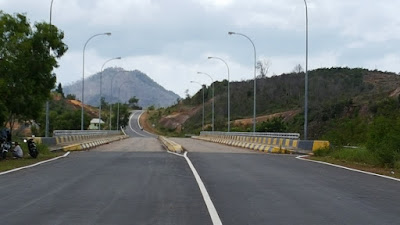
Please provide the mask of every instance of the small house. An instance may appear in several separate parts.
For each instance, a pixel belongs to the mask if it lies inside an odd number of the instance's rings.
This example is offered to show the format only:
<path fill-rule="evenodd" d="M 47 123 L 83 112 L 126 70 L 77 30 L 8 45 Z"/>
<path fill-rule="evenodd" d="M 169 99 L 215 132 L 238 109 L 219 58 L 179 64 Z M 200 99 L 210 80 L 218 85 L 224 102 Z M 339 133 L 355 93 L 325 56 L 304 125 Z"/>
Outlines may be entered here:
<path fill-rule="evenodd" d="M 91 120 L 90 123 L 89 130 L 98 130 L 99 128 L 100 123 L 102 125 L 106 123 L 102 120 L 98 118 L 95 118 Z"/>

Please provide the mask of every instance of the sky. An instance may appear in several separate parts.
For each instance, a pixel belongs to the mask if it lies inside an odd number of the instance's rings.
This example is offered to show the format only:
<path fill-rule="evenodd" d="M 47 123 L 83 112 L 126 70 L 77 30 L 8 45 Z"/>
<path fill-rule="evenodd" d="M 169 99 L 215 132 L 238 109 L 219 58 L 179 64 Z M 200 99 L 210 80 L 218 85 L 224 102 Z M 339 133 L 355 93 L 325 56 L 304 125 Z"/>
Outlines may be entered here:
<path fill-rule="evenodd" d="M 121 67 L 127 70 L 140 70 L 164 87 L 184 97 L 187 89 L 191 96 L 202 87 L 191 80 L 208 85 L 212 82 L 209 77 L 196 72 L 208 73 L 215 80 L 221 81 L 228 78 L 227 68 L 223 62 L 209 57 L 218 57 L 224 59 L 230 67 L 230 81 L 251 80 L 254 76 L 254 51 L 250 41 L 241 35 L 228 35 L 229 31 L 245 34 L 252 40 L 256 48 L 256 59 L 270 62 L 268 76 L 278 75 L 291 72 L 298 63 L 305 69 L 305 54 L 306 14 L 304 0 L 118 0 L 54 0 L 52 10 L 52 23 L 65 33 L 64 41 L 70 49 L 59 61 L 59 67 L 54 70 L 58 82 L 65 86 L 82 79 L 83 73 L 83 48 L 87 40 L 95 34 L 111 32 L 111 36 L 97 36 L 88 42 L 85 52 L 85 78 L 99 72 L 106 61 L 118 56 L 123 59 L 108 61 L 104 67 Z M 328 67 L 358 67 L 400 73 L 400 17 L 398 13 L 400 1 L 394 0 L 308 0 L 309 38 L 309 69 Z M 26 13 L 31 23 L 49 21 L 51 0 L 0 0 L 0 8 L 5 14 Z"/>

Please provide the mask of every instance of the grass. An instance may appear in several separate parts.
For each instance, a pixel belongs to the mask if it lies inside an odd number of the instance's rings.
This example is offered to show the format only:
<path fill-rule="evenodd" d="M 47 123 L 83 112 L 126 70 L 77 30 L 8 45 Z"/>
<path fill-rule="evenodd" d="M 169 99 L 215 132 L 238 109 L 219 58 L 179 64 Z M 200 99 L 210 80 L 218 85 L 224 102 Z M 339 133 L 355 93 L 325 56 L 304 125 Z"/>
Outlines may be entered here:
<path fill-rule="evenodd" d="M 396 162 L 394 168 L 385 167 L 380 161 L 377 156 L 373 152 L 369 151 L 364 147 L 358 148 L 349 148 L 329 149 L 319 150 L 309 159 L 326 162 L 339 165 L 370 172 L 393 177 L 400 178 L 400 161 Z"/>
<path fill-rule="evenodd" d="M 41 144 L 37 144 L 37 147 L 39 151 L 39 155 L 36 159 L 32 158 L 28 153 L 27 147 L 25 143 L 18 141 L 20 143 L 22 150 L 23 148 L 24 155 L 22 159 L 13 159 L 12 154 L 11 152 L 8 153 L 7 158 L 6 160 L 0 160 L 0 172 L 11 170 L 17 168 L 26 166 L 34 164 L 43 161 L 53 158 L 57 157 L 64 154 L 63 152 L 50 152 L 47 146 Z"/>

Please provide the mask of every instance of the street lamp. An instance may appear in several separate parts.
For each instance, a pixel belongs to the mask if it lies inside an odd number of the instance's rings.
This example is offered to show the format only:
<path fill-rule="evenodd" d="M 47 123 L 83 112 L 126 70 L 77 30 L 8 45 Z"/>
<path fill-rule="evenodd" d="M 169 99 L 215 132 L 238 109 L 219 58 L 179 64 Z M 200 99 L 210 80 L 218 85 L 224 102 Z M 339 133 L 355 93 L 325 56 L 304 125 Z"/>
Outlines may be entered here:
<path fill-rule="evenodd" d="M 83 49 L 83 70 L 82 75 L 83 73 L 82 80 L 82 96 L 81 101 L 82 99 L 81 106 L 81 130 L 84 130 L 84 75 L 85 69 L 84 71 L 85 63 L 85 50 L 87 45 L 90 40 L 97 36 L 105 35 L 109 36 L 112 34 L 109 32 L 107 33 L 102 33 L 96 34 L 90 37 L 86 42 Z"/>
<path fill-rule="evenodd" d="M 103 69 L 106 63 L 107 63 L 113 60 L 121 59 L 121 57 L 115 57 L 117 58 L 113 58 L 108 60 L 103 64 L 101 68 L 100 79 L 100 98 L 99 115 L 99 130 L 101 130 L 101 122 L 100 124 L 101 118 L 102 102 L 101 103 L 102 95 L 102 77 Z"/>
<path fill-rule="evenodd" d="M 253 46 L 254 50 L 254 99 L 253 116 L 253 131 L 255 134 L 256 130 L 256 48 L 252 40 L 247 36 L 243 34 L 234 32 L 228 32 L 229 35 L 233 35 L 233 34 L 242 36 L 246 38 L 250 41 Z"/>
<path fill-rule="evenodd" d="M 120 114 L 119 116 L 120 112 L 120 101 L 119 103 L 120 99 L 120 91 L 122 86 L 126 84 L 129 84 L 125 82 L 123 83 L 119 86 L 118 100 L 118 104 L 117 119 L 117 130 L 119 130 L 119 126 Z"/>
<path fill-rule="evenodd" d="M 212 90 L 213 88 L 212 93 L 212 130 L 214 133 L 214 112 L 215 108 L 214 110 L 215 105 L 214 90 L 214 81 L 213 79 L 209 74 L 201 72 L 196 72 L 199 74 L 203 74 L 209 77 L 212 81 Z"/>
<path fill-rule="evenodd" d="M 305 110 L 304 115 L 305 113 L 304 120 L 304 140 L 307 140 L 307 135 L 308 117 L 308 8 L 306 0 L 304 0 L 306 13 L 306 64 L 305 83 Z"/>
<path fill-rule="evenodd" d="M 208 57 L 208 59 L 216 59 L 221 61 L 226 65 L 228 73 L 228 132 L 230 132 L 230 72 L 229 67 L 225 60 L 221 59 L 223 58 L 215 57 Z"/>
<path fill-rule="evenodd" d="M 204 88 L 205 90 L 204 86 L 206 86 L 198 82 L 194 81 L 189 81 L 192 83 L 196 83 L 202 86 L 203 96 L 203 102 L 202 117 L 202 129 L 204 132 L 204 120 L 205 114 L 204 99 L 205 93 L 203 92 L 205 92 Z"/>
<path fill-rule="evenodd" d="M 111 102 L 113 93 L 113 82 L 115 75 L 115 73 L 112 77 L 110 85 L 110 93 L 111 97 L 110 104 L 110 122 L 109 120 L 110 132 L 112 128 L 112 106 Z M 120 71 L 123 72 L 128 72 L 130 71 L 122 70 L 124 71 Z"/>
<path fill-rule="evenodd" d="M 49 100 L 47 100 L 46 103 L 46 116 L 45 120 L 46 118 L 45 129 L 45 137 L 48 137 L 49 135 Z M 51 0 L 50 9 L 50 33 L 52 30 L 51 28 L 52 24 L 52 11 L 53 1 L 55 0 Z M 49 49 L 49 53 L 51 50 L 51 46 Z"/>

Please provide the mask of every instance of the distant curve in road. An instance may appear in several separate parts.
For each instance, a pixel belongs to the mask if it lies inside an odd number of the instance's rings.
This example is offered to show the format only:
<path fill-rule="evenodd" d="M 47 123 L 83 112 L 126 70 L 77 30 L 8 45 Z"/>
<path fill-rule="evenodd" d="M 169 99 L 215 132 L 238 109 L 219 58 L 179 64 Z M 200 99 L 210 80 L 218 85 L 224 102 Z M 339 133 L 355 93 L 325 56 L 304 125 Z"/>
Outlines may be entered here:
<path fill-rule="evenodd" d="M 139 122 L 140 117 L 144 112 L 144 110 L 136 110 L 134 111 L 133 111 L 129 119 L 128 125 L 125 129 L 126 134 L 130 136 L 131 137 L 138 137 L 155 138 L 158 136 L 154 134 L 152 134 L 142 129 Z"/>

